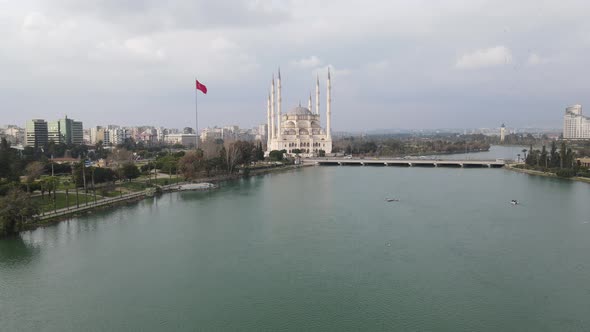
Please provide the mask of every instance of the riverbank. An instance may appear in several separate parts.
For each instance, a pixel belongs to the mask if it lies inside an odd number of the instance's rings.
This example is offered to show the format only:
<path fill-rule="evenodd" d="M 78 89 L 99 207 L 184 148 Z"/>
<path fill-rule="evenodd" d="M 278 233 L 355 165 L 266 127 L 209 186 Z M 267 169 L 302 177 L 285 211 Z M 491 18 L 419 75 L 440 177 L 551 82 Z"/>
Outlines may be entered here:
<path fill-rule="evenodd" d="M 561 179 L 568 180 L 590 183 L 590 178 L 580 177 L 569 177 L 571 178 L 561 177 L 558 176 L 554 173 L 548 172 L 544 172 L 540 171 L 527 169 L 515 167 L 515 165 L 522 165 L 520 164 L 506 164 L 505 169 L 516 172 L 532 175 Z"/>
<path fill-rule="evenodd" d="M 154 188 L 149 188 L 141 191 L 124 194 L 118 197 L 102 199 L 88 204 L 84 204 L 78 207 L 64 208 L 52 213 L 43 213 L 35 217 L 35 221 L 27 222 L 23 229 L 29 231 L 41 227 L 50 226 L 70 218 L 93 213 L 97 211 L 119 207 L 137 202 L 149 197 L 153 197 Z M 274 167 L 257 169 L 253 170 L 248 173 L 225 174 L 212 177 L 202 178 L 192 182 L 193 183 L 217 183 L 225 181 L 235 180 L 244 177 L 283 172 L 310 166 L 312 165 L 286 165 Z M 163 193 L 178 191 L 179 185 L 191 183 L 190 182 L 179 182 L 171 185 L 160 186 Z"/>

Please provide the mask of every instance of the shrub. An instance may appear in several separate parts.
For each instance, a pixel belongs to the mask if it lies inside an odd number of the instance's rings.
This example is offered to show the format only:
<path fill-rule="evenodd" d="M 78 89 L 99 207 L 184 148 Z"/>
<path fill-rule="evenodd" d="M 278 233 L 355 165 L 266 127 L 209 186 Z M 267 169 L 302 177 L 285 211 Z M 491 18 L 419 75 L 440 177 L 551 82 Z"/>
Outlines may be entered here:
<path fill-rule="evenodd" d="M 568 178 L 572 177 L 576 175 L 576 172 L 572 169 L 561 169 L 556 172 L 556 175 L 560 177 Z"/>

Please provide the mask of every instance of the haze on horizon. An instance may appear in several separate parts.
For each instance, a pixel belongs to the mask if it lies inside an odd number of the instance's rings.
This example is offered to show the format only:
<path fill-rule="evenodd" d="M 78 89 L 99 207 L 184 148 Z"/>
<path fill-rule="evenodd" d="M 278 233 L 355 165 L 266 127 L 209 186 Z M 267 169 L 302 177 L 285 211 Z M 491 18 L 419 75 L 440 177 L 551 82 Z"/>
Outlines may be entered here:
<path fill-rule="evenodd" d="M 209 94 L 199 97 L 199 127 L 235 124 L 248 128 L 266 121 L 266 99 L 272 74 L 280 66 L 283 79 L 283 110 L 289 110 L 300 102 L 304 105 L 313 89 L 316 75 L 320 74 L 322 115 L 325 110 L 325 77 L 328 66 L 333 70 L 333 131 L 355 131 L 382 128 L 433 128 L 494 127 L 504 122 L 511 127 L 560 127 L 564 108 L 572 104 L 590 105 L 586 70 L 590 65 L 590 22 L 586 17 L 590 7 L 586 1 L 444 1 L 366 1 L 360 6 L 358 1 L 343 0 L 313 1 L 309 0 L 119 1 L 36 0 L 23 2 L 0 0 L 0 33 L 2 44 L 0 55 L 0 106 L 3 124 L 23 124 L 30 118 L 56 119 L 65 115 L 84 122 L 85 127 L 108 124 L 135 125 L 147 124 L 174 127 L 194 126 L 194 76 L 208 86 Z"/>

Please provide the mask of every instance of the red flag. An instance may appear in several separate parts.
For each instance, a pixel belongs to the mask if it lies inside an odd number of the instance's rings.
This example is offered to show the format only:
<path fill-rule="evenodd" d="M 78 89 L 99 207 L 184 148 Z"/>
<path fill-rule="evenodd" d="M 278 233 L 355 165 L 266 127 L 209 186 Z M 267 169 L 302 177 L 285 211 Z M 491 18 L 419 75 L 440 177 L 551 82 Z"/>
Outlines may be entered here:
<path fill-rule="evenodd" d="M 205 94 L 207 94 L 207 87 L 199 82 L 200 81 L 196 80 L 196 89 L 199 90 Z"/>

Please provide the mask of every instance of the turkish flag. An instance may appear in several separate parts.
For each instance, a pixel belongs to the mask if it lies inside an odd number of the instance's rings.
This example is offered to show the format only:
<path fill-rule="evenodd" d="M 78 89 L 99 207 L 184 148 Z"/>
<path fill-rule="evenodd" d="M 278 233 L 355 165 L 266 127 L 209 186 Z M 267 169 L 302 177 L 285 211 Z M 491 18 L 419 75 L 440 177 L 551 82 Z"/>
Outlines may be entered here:
<path fill-rule="evenodd" d="M 199 90 L 205 94 L 207 94 L 207 87 L 199 82 L 200 81 L 196 80 L 196 89 Z"/>

